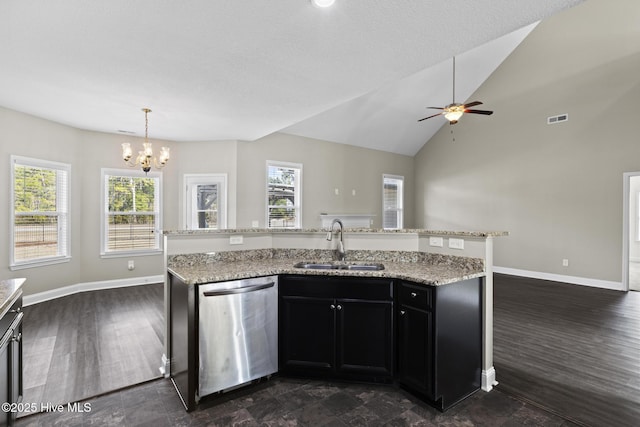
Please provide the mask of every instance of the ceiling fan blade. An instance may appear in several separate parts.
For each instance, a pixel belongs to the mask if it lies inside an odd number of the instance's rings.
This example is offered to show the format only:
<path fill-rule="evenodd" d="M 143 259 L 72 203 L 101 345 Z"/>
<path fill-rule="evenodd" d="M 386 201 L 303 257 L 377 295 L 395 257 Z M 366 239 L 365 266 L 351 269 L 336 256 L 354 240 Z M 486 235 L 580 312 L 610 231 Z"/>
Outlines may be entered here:
<path fill-rule="evenodd" d="M 425 107 L 428 109 L 437 109 L 442 110 L 445 108 L 441 107 Z"/>
<path fill-rule="evenodd" d="M 465 108 L 472 107 L 477 105 L 481 105 L 483 103 L 479 101 L 474 101 L 466 104 L 464 104 L 464 106 Z"/>
<path fill-rule="evenodd" d="M 418 122 L 434 117 L 442 115 L 444 113 L 437 113 L 439 114 L 435 114 L 418 120 Z"/>
<path fill-rule="evenodd" d="M 489 115 L 493 114 L 493 111 L 483 110 L 472 110 L 474 109 L 469 110 L 465 109 L 464 113 L 471 113 L 478 114 Z"/>

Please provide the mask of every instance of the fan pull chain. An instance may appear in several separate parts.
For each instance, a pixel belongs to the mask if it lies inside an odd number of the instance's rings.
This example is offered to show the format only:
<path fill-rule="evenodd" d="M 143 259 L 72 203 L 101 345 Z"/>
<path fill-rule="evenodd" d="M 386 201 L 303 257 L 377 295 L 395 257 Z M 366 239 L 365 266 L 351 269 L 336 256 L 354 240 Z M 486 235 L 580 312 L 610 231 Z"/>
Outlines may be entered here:
<path fill-rule="evenodd" d="M 452 142 L 455 143 L 455 140 L 454 129 L 452 126 L 451 129 Z"/>

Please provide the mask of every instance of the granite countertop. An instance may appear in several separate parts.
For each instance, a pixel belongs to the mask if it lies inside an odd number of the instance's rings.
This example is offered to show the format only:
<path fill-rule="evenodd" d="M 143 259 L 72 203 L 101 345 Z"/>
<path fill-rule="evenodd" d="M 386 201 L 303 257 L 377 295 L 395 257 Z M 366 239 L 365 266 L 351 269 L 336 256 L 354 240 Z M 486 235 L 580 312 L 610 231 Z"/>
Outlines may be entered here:
<path fill-rule="evenodd" d="M 4 316 L 11 306 L 22 293 L 22 286 L 26 279 L 23 278 L 0 280 L 0 318 Z"/>
<path fill-rule="evenodd" d="M 395 234 L 413 234 L 426 235 L 449 236 L 475 238 L 502 237 L 510 235 L 505 231 L 454 231 L 438 230 L 416 229 L 393 229 L 393 230 L 369 228 L 345 228 L 343 233 L 372 233 Z M 253 233 L 257 234 L 300 233 L 298 234 L 311 233 L 325 233 L 329 231 L 329 228 L 297 229 L 273 229 L 251 228 L 237 228 L 239 229 L 205 230 L 164 230 L 162 234 L 169 235 L 195 235 L 218 234 L 236 234 L 240 233 L 247 234 Z"/>
<path fill-rule="evenodd" d="M 406 280 L 432 286 L 438 286 L 463 280 L 486 276 L 483 259 L 413 252 L 391 251 L 359 251 L 358 256 L 353 257 L 346 262 L 381 262 L 386 266 L 384 270 L 374 271 L 322 269 L 305 269 L 293 267 L 295 263 L 302 261 L 331 261 L 332 251 L 314 250 L 310 251 L 290 250 L 261 250 L 259 251 L 238 251 L 230 258 L 221 257 L 216 254 L 197 254 L 172 256 L 169 260 L 169 271 L 189 285 L 232 280 L 271 275 L 288 274 L 387 278 Z"/>

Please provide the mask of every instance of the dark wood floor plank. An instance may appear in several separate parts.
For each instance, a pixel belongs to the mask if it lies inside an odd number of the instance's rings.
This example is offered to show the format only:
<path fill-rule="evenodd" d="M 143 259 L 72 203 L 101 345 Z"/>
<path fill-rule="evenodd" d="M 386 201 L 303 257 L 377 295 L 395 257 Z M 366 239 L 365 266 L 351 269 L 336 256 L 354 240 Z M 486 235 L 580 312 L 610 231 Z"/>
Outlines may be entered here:
<path fill-rule="evenodd" d="M 24 402 L 47 402 L 61 404 L 87 398 L 159 377 L 163 345 L 164 305 L 162 284 L 145 285 L 80 293 L 26 307 L 23 329 L 24 342 Z"/>
<path fill-rule="evenodd" d="M 511 276 L 494 275 L 494 360 L 500 389 L 529 400 L 586 425 L 595 426 L 635 426 L 640 418 L 640 293 L 627 293 Z"/>

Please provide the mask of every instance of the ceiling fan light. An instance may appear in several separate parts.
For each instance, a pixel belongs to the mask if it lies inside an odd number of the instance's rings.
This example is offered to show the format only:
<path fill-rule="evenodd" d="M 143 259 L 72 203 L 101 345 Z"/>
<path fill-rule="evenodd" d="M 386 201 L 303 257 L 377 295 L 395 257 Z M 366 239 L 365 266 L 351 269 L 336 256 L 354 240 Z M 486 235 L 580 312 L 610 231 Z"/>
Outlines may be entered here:
<path fill-rule="evenodd" d="M 322 8 L 326 8 L 331 6 L 334 4 L 335 0 L 311 0 L 312 4 L 317 7 Z"/>
<path fill-rule="evenodd" d="M 444 114 L 445 118 L 451 122 L 455 122 L 459 120 L 463 114 L 463 112 L 461 111 L 449 111 Z"/>

